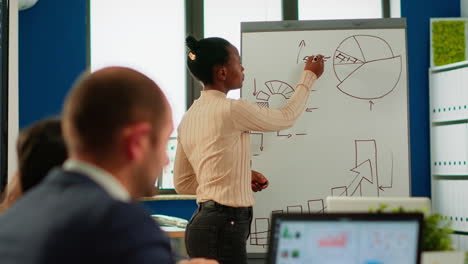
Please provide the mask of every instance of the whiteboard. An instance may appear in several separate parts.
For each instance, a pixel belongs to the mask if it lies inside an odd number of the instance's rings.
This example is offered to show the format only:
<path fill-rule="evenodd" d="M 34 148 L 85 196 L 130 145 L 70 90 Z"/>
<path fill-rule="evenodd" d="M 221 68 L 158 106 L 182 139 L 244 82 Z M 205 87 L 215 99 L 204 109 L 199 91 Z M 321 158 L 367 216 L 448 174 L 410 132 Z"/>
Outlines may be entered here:
<path fill-rule="evenodd" d="M 292 94 L 305 65 L 305 55 L 321 54 L 326 57 L 325 72 L 315 84 L 303 114 L 292 128 L 272 133 L 251 132 L 252 169 L 263 172 L 270 182 L 269 188 L 255 194 L 256 203 L 248 245 L 248 253 L 259 253 L 266 252 L 272 212 L 290 212 L 315 213 L 324 211 L 326 196 L 410 196 L 410 157 L 409 152 L 406 23 L 404 19 L 381 19 L 375 20 L 298 21 L 242 23 L 242 63 L 245 68 L 244 87 L 241 92 L 242 97 L 263 107 L 277 108 L 282 106 Z"/>

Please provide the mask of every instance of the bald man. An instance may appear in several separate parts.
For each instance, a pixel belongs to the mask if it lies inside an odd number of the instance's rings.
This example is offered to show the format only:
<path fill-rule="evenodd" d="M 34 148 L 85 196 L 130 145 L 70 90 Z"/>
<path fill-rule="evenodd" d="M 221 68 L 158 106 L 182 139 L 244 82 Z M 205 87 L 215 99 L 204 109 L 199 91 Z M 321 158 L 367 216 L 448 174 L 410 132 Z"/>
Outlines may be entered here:
<path fill-rule="evenodd" d="M 170 107 L 163 93 L 155 83 L 143 74 L 127 68 L 114 67 L 100 70 L 94 73 L 85 75 L 76 85 L 67 98 L 63 109 L 63 132 L 69 156 L 62 169 L 56 169 L 49 174 L 42 184 L 30 191 L 0 218 L 0 259 L 2 264 L 77 263 L 152 263 L 171 264 L 175 262 L 168 239 L 151 217 L 134 200 L 151 194 L 156 179 L 163 166 L 168 163 L 165 147 L 173 129 Z M 187 263 L 218 263 L 210 260 L 197 259 Z"/>

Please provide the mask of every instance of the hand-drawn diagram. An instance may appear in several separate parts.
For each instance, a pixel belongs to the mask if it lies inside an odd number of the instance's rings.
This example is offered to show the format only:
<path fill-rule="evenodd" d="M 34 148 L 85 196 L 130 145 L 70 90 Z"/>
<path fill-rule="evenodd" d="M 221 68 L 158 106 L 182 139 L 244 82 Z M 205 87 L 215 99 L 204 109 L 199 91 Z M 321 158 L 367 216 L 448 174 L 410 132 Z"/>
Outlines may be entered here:
<path fill-rule="evenodd" d="M 390 186 L 384 186 L 379 183 L 378 164 L 377 143 L 375 139 L 367 139 L 363 140 L 354 140 L 354 154 L 355 158 L 354 165 L 350 170 L 354 175 L 347 185 L 331 187 L 331 196 L 380 196 L 380 192 L 387 188 L 392 188 L 393 182 L 393 153 L 392 156 L 392 165 L 390 175 Z M 270 218 L 255 218 L 250 238 L 250 244 L 254 246 L 261 246 L 266 247 L 268 244 L 268 235 L 270 231 Z M 324 213 L 326 208 L 324 203 L 324 199 L 315 199 L 311 200 L 307 200 L 307 208 L 305 211 L 302 204 L 287 205 L 285 210 L 273 210 L 271 214 L 278 213 Z"/>
<path fill-rule="evenodd" d="M 290 205 L 292 206 L 287 206 L 287 211 L 288 215 L 290 213 L 301 213 L 301 214 L 303 213 L 303 209 L 302 205 Z"/>
<path fill-rule="evenodd" d="M 285 82 L 278 80 L 272 80 L 265 82 L 266 89 L 263 89 L 257 92 L 256 79 L 254 79 L 254 90 L 253 95 L 255 96 L 256 102 L 259 107 L 266 108 L 278 108 L 282 107 L 286 104 L 288 99 L 293 95 L 295 90 L 292 86 Z M 301 132 L 299 133 L 292 133 L 282 134 L 280 130 L 276 132 L 276 137 L 282 137 L 291 138 L 293 135 L 298 136 L 304 136 L 308 134 Z M 263 151 L 264 147 L 264 133 L 260 132 L 252 132 L 249 134 L 259 136 L 260 142 L 260 151 Z M 309 113 L 319 108 L 314 108 L 306 108 L 305 112 Z"/>
<path fill-rule="evenodd" d="M 299 44 L 299 49 L 296 59 L 296 64 L 300 63 L 299 62 L 299 58 L 301 53 L 301 50 L 304 49 L 302 48 L 306 46 L 306 44 L 304 40 L 301 40 Z"/>
<path fill-rule="evenodd" d="M 322 199 L 317 199 L 313 200 L 308 200 L 307 202 L 308 208 L 308 212 L 311 213 L 324 213 L 324 212 L 326 208 L 324 204 L 324 200 Z"/>
<path fill-rule="evenodd" d="M 268 240 L 270 229 L 271 231 L 270 224 L 270 218 L 255 218 L 253 224 L 253 232 L 252 229 L 249 237 L 251 245 L 260 246 L 266 247 L 268 244 Z"/>
<path fill-rule="evenodd" d="M 332 57 L 330 56 L 324 56 L 323 59 L 324 62 L 326 62 Z M 305 56 L 303 59 L 303 62 L 306 63 L 307 63 L 307 61 L 309 58 L 309 56 Z"/>
<path fill-rule="evenodd" d="M 377 144 L 375 139 L 371 139 L 367 140 L 355 140 L 355 162 L 354 167 L 349 170 L 356 174 L 355 175 L 349 184 L 344 186 L 331 187 L 331 196 L 380 196 L 380 192 L 387 188 L 392 188 L 393 184 L 393 154 L 392 159 L 390 177 L 390 186 L 384 186 L 379 183 L 378 163 L 377 148 Z"/>
<path fill-rule="evenodd" d="M 301 53 L 302 49 L 306 46 L 306 42 L 303 40 L 301 40 L 298 46 L 299 47 L 297 56 L 296 57 L 296 64 L 298 64 L 300 60 L 299 60 Z M 324 62 L 325 62 L 332 57 L 329 56 L 324 56 L 323 58 Z M 305 63 L 306 63 L 309 57 L 310 56 L 306 56 L 301 60 Z"/>
<path fill-rule="evenodd" d="M 268 241 L 269 233 L 271 230 L 270 222 L 270 218 L 255 218 L 252 225 L 249 239 L 250 241 L 250 245 L 257 246 L 261 246 L 265 247 L 268 245 Z M 317 199 L 313 200 L 308 200 L 307 202 L 308 208 L 305 212 L 302 205 L 292 205 L 285 207 L 287 208 L 286 213 L 324 213 L 325 210 L 324 201 L 323 199 Z M 284 213 L 284 210 L 273 210 L 271 214 L 280 213 Z"/>
<path fill-rule="evenodd" d="M 257 104 L 261 107 L 273 108 L 277 108 L 282 106 L 286 104 L 287 98 L 288 100 L 295 91 L 293 87 L 285 82 L 277 80 L 272 80 L 264 83 L 268 90 L 262 90 L 256 94 Z"/>
<path fill-rule="evenodd" d="M 355 140 L 355 162 L 354 166 L 350 171 L 354 173 L 353 178 L 348 185 L 330 188 L 332 196 L 363 196 L 363 188 L 366 188 L 365 194 L 369 196 L 379 196 L 378 187 L 377 152 L 376 140 L 370 139 L 372 140 Z M 367 185 L 371 185 L 373 187 L 365 186 Z"/>
<path fill-rule="evenodd" d="M 402 67 L 401 55 L 396 56 L 388 43 L 383 39 L 379 37 L 367 35 L 354 35 L 345 39 L 340 43 L 335 52 L 333 63 L 335 75 L 340 82 L 336 87 L 345 94 L 356 99 L 369 100 L 371 110 L 372 110 L 373 100 L 382 98 L 392 92 L 397 85 L 401 77 Z"/>

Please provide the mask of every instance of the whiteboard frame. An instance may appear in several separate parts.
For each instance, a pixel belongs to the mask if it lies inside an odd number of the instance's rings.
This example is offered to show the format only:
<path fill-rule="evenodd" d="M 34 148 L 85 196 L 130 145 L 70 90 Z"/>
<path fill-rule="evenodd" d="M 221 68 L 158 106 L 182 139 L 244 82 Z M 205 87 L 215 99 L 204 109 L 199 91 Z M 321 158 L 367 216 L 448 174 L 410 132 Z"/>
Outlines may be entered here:
<path fill-rule="evenodd" d="M 297 31 L 318 30 L 342 30 L 351 29 L 349 30 L 358 29 L 405 29 L 406 33 L 406 18 L 387 18 L 385 19 L 363 19 L 341 20 L 320 20 L 298 21 L 283 21 L 261 22 L 241 22 L 241 40 L 242 38 L 242 33 L 259 32 Z"/>
<path fill-rule="evenodd" d="M 241 30 L 240 34 L 241 44 L 241 49 L 240 53 L 242 59 L 243 49 L 243 33 L 268 32 L 295 31 L 331 30 L 343 30 L 374 29 L 404 29 L 405 36 L 406 60 L 406 85 L 407 115 L 408 165 L 409 196 L 412 196 L 411 173 L 411 158 L 410 125 L 409 90 L 408 47 L 406 18 L 386 18 L 384 19 L 373 19 L 329 20 L 289 21 L 254 22 L 241 22 Z M 248 252 L 248 259 L 257 259 L 266 257 L 266 253 L 254 253 Z M 242 90 L 241 88 L 241 99 L 242 97 Z"/>

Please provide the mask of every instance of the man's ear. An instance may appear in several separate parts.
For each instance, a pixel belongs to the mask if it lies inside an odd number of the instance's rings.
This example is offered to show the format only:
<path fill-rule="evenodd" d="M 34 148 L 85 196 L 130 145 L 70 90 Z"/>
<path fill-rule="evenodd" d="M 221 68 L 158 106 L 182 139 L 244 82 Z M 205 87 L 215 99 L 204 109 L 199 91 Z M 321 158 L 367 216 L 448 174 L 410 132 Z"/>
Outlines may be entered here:
<path fill-rule="evenodd" d="M 152 130 L 151 125 L 147 122 L 140 122 L 127 127 L 123 130 L 121 134 L 122 138 L 123 148 L 126 158 L 129 160 L 135 161 L 143 159 L 148 147 L 151 145 L 150 134 Z"/>
<path fill-rule="evenodd" d="M 214 67 L 215 69 L 215 75 L 216 79 L 220 80 L 221 81 L 225 81 L 227 77 L 227 71 L 226 67 L 225 67 L 221 65 L 218 65 Z"/>

